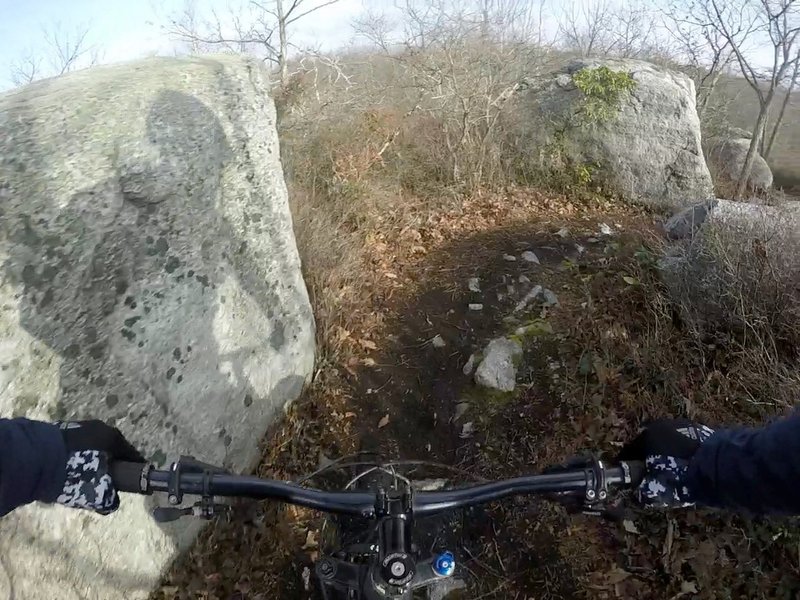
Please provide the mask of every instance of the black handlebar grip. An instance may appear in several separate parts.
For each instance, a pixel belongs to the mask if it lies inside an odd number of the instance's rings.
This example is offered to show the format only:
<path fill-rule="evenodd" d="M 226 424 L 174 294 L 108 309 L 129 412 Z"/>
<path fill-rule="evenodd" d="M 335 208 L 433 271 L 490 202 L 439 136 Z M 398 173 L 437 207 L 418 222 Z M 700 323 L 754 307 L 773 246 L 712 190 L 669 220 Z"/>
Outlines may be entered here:
<path fill-rule="evenodd" d="M 115 488 L 118 492 L 126 492 L 144 494 L 150 493 L 145 471 L 149 467 L 149 463 L 143 463 L 120 461 L 115 461 L 111 463 L 110 472 Z"/>

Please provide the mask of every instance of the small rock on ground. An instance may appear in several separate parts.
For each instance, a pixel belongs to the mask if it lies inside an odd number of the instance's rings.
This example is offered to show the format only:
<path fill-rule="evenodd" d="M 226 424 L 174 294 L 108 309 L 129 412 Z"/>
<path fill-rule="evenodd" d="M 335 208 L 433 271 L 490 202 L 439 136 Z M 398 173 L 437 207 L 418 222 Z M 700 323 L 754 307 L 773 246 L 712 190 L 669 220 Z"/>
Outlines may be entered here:
<path fill-rule="evenodd" d="M 544 305 L 547 307 L 555 306 L 559 304 L 559 301 L 557 296 L 553 291 L 548 289 L 544 289 L 542 293 L 544 300 Z"/>
<path fill-rule="evenodd" d="M 542 286 L 537 285 L 530 290 L 514 308 L 513 312 L 519 312 L 525 310 L 530 302 L 534 300 L 538 296 L 542 293 Z"/>
<path fill-rule="evenodd" d="M 480 279 L 476 277 L 468 279 L 468 289 L 472 292 L 479 293 L 481 292 L 480 285 Z"/>
<path fill-rule="evenodd" d="M 522 259 L 527 262 L 536 264 L 540 264 L 539 259 L 535 253 L 531 251 L 524 251 L 521 256 Z"/>
<path fill-rule="evenodd" d="M 605 223 L 601 223 L 600 226 L 600 234 L 606 236 L 610 236 L 615 235 L 616 232 L 607 224 Z"/>
<path fill-rule="evenodd" d="M 472 303 L 468 305 L 469 310 L 474 311 L 481 311 L 483 308 L 483 304 L 477 303 Z"/>
<path fill-rule="evenodd" d="M 447 600 L 453 592 L 455 592 L 466 589 L 466 582 L 462 579 L 454 577 L 448 577 L 450 578 L 439 579 L 431 588 L 429 594 L 430 600 Z M 452 594 L 453 599 L 463 597 L 458 594 Z"/>
<path fill-rule="evenodd" d="M 475 381 L 479 386 L 506 392 L 514 391 L 516 383 L 516 367 L 515 363 L 522 355 L 523 350 L 521 344 L 516 341 L 504 337 L 492 340 L 487 346 L 484 352 L 484 357 L 475 373 Z"/>
<path fill-rule="evenodd" d="M 473 352 L 469 358 L 465 365 L 463 367 L 462 371 L 466 376 L 471 375 L 474 369 L 475 364 L 476 360 L 476 356 Z"/>
<path fill-rule="evenodd" d="M 437 334 L 431 341 L 432 345 L 436 348 L 442 348 L 446 346 L 446 342 L 445 341 L 440 334 Z"/>
<path fill-rule="evenodd" d="M 507 254 L 504 254 L 503 257 L 504 260 L 508 262 L 516 262 L 516 260 L 517 260 L 515 256 Z"/>
<path fill-rule="evenodd" d="M 469 403 L 465 402 L 460 402 L 455 405 L 454 412 L 453 421 L 458 421 L 466 413 L 469 408 Z"/>

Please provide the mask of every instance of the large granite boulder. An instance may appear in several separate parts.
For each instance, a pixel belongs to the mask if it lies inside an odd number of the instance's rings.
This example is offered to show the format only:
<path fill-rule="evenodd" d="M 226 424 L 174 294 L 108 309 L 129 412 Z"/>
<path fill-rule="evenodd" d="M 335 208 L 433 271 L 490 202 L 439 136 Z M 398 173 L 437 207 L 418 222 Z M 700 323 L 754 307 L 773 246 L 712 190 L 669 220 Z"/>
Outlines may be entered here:
<path fill-rule="evenodd" d="M 718 185 L 727 186 L 734 185 L 740 177 L 751 142 L 750 137 L 723 137 L 709 140 L 707 153 L 709 165 L 716 178 Z M 748 180 L 748 186 L 751 190 L 764 191 L 771 189 L 773 182 L 773 174 L 767 162 L 760 154 L 756 154 Z M 747 132 L 741 132 L 748 135 Z"/>
<path fill-rule="evenodd" d="M 662 207 L 684 207 L 711 197 L 712 184 L 701 146 L 700 124 L 696 109 L 694 84 L 689 77 L 642 61 L 603 59 L 574 60 L 561 70 L 528 83 L 528 90 L 519 96 L 517 110 L 528 116 L 520 119 L 522 127 L 517 135 L 527 160 L 546 168 L 579 170 L 588 169 L 594 181 L 604 184 L 607 190 L 631 201 Z M 633 82 L 633 89 L 620 93 L 610 117 L 599 122 L 584 118 L 587 94 L 575 82 L 583 70 L 607 68 L 614 73 L 628 73 Z M 562 160 L 552 165 L 554 155 Z"/>
<path fill-rule="evenodd" d="M 301 272 L 282 173 L 268 75 L 259 62 L 230 57 L 182 59 L 156 59 L 75 73 L 29 85 L 0 97 L 0 415 L 50 419 L 99 418 L 115 424 L 153 461 L 162 465 L 184 453 L 243 472 L 254 465 L 262 436 L 286 403 L 296 398 L 314 369 L 314 322 Z M 145 598 L 178 551 L 190 544 L 198 525 L 158 526 L 151 517 L 152 501 L 126 495 L 119 512 L 108 518 L 55 506 L 28 506 L 0 521 L 0 596 L 7 598 L 78 600 Z"/>

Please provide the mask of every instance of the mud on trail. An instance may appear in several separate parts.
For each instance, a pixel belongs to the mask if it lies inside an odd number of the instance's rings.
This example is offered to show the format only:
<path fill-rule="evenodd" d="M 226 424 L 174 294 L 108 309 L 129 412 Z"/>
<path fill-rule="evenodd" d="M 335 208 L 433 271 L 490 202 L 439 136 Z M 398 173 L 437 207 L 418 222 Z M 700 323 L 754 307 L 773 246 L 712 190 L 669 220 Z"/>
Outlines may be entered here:
<path fill-rule="evenodd" d="M 453 465 L 477 477 L 496 478 L 536 472 L 587 450 L 614 453 L 644 419 L 670 414 L 714 421 L 737 416 L 718 402 L 693 393 L 702 376 L 671 337 L 669 315 L 654 339 L 648 276 L 649 244 L 658 236 L 655 216 L 612 203 L 585 207 L 527 191 L 505 196 L 466 200 L 388 238 L 373 239 L 370 247 L 376 283 L 347 324 L 334 333 L 343 352 L 321 366 L 312 385 L 265 440 L 260 476 L 296 480 L 328 461 L 361 450 L 377 451 L 386 458 L 431 460 Z M 673 516 L 635 514 L 624 525 L 566 513 L 562 507 L 542 499 L 509 499 L 464 520 L 456 551 L 470 587 L 458 597 L 471 599 L 662 598 L 719 597 L 784 597 L 752 593 L 760 585 L 793 587 L 794 574 L 784 566 L 794 537 L 776 538 L 768 560 L 760 556 L 751 527 L 741 520 L 695 513 Z M 308 570 L 319 551 L 321 518 L 315 512 L 263 503 L 248 517 L 210 526 L 152 598 L 267 600 L 314 598 L 307 588 Z M 534 325 L 535 334 L 521 336 L 525 351 L 514 394 L 486 393 L 462 370 L 469 357 L 496 336 L 513 334 L 520 325 Z M 515 313 L 516 304 L 537 284 L 556 293 L 559 305 L 547 307 L 538 301 Z M 742 565 L 765 560 L 772 566 L 750 583 L 742 578 Z M 521 258 L 526 250 L 535 253 L 538 264 Z M 724 580 L 722 596 L 713 591 Z"/>

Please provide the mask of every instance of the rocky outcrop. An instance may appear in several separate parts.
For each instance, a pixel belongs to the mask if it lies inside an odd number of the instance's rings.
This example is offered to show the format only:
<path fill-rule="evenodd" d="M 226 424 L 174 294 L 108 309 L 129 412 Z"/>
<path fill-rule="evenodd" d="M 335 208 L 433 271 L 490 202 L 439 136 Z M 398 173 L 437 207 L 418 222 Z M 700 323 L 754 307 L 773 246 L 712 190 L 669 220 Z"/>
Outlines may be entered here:
<path fill-rule="evenodd" d="M 750 137 L 727 137 L 711 139 L 708 144 L 708 161 L 718 184 L 726 185 L 735 184 L 740 177 L 751 142 Z M 756 154 L 748 181 L 748 186 L 751 190 L 762 191 L 770 189 L 773 183 L 773 174 L 767 162 L 760 154 Z"/>
<path fill-rule="evenodd" d="M 116 424 L 153 462 L 163 464 L 185 453 L 242 472 L 255 464 L 260 439 L 286 403 L 297 397 L 314 366 L 314 324 L 298 258 L 279 157 L 274 111 L 266 69 L 259 63 L 230 56 L 184 59 L 158 59 L 84 71 L 30 85 L 0 96 L 0 256 L 0 413 L 43 419 L 99 418 Z M 59 507 L 29 506 L 0 521 L 1 598 L 83 600 L 145 599 L 177 552 L 190 544 L 198 525 L 157 526 L 150 515 L 152 504 L 141 497 L 125 496 L 119 513 L 107 518 Z"/>
<path fill-rule="evenodd" d="M 602 183 L 608 190 L 632 201 L 659 206 L 683 207 L 707 199 L 712 194 L 712 182 L 701 148 L 700 122 L 696 110 L 694 84 L 689 77 L 645 62 L 629 60 L 586 59 L 574 61 L 560 71 L 530 84 L 528 91 L 521 94 L 518 108 L 525 115 L 519 136 L 523 140 L 521 149 L 527 160 L 545 167 L 564 170 L 587 169 L 594 183 Z M 597 69 L 603 66 L 616 73 L 628 73 L 633 82 L 633 89 L 620 94 L 611 117 L 601 122 L 588 122 L 580 117 L 585 109 L 586 95 L 576 84 L 575 78 L 585 69 Z M 555 155 L 562 163 L 551 164 Z"/>

